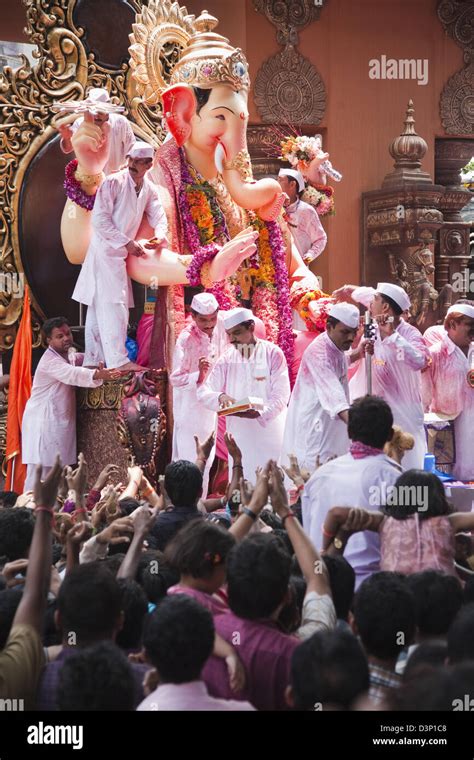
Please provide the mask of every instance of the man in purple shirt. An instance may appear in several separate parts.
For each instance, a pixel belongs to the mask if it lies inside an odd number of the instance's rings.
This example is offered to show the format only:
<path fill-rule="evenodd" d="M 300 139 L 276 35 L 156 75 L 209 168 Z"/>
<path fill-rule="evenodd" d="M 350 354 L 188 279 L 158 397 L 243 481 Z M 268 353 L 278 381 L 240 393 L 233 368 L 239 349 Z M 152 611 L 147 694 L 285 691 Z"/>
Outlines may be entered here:
<path fill-rule="evenodd" d="M 239 697 L 246 699 L 259 710 L 278 710 L 289 709 L 284 696 L 289 683 L 292 654 L 300 642 L 297 637 L 283 633 L 277 626 L 276 620 L 287 599 L 291 558 L 276 539 L 268 534 L 258 534 L 247 538 L 231 550 L 227 565 L 227 575 L 230 612 L 214 618 L 217 633 L 235 647 L 246 671 L 247 677 L 246 687 Z M 229 698 L 231 693 L 224 662 L 213 656 L 209 659 L 203 672 L 203 677 L 212 695 L 223 698 Z"/>

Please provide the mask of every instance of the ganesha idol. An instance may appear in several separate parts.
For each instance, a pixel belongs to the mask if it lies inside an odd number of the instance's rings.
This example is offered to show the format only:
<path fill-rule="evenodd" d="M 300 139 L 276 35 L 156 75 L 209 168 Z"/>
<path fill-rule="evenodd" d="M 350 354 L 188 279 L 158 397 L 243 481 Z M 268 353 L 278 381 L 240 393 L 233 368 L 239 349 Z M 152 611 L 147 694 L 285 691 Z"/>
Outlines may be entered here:
<path fill-rule="evenodd" d="M 127 268 L 132 279 L 146 285 L 166 286 L 168 354 L 184 321 L 183 285 L 199 286 L 213 293 L 224 310 L 243 303 L 265 322 L 267 338 L 279 344 L 290 363 L 293 355 L 292 309 L 297 307 L 290 294 L 316 290 L 318 282 L 300 258 L 281 212 L 286 198 L 276 180 L 270 178 L 254 181 L 247 144 L 249 74 L 244 54 L 214 31 L 218 21 L 205 11 L 196 19 L 176 3 L 151 1 L 137 16 L 131 37 L 131 66 L 144 105 L 155 105 L 161 99 L 169 135 L 156 152 L 151 177 L 158 186 L 168 222 L 168 248 L 147 252 L 146 258 L 129 257 Z M 76 176 L 101 174 L 107 156 L 107 146 L 96 126 L 85 121 L 71 139 L 79 165 Z M 81 263 L 86 255 L 91 231 L 91 214 L 82 208 L 69 209 L 72 201 L 68 200 L 62 218 L 62 239 L 67 258 L 74 263 Z M 139 361 L 146 362 L 142 346 L 150 344 L 153 358 L 153 315 L 143 315 L 139 330 L 142 348 Z M 159 54 L 171 40 L 179 40 L 178 56 L 170 73 L 168 56 L 165 80 Z M 137 236 L 145 244 L 152 234 L 145 218 Z M 90 195 L 98 189 L 89 185 L 83 189 Z"/>

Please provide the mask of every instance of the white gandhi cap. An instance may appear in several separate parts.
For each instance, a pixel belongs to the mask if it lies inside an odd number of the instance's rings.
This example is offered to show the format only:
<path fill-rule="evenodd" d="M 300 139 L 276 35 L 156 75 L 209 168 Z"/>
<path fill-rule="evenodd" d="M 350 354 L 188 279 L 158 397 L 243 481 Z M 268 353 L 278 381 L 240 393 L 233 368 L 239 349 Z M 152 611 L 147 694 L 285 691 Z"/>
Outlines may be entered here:
<path fill-rule="evenodd" d="M 293 178 L 297 180 L 298 186 L 298 193 L 305 189 L 305 183 L 302 175 L 299 171 L 291 169 L 282 168 L 279 172 L 278 176 L 288 176 Z"/>
<path fill-rule="evenodd" d="M 106 88 L 91 88 L 88 93 L 87 97 L 92 101 L 97 103 L 102 102 L 110 102 L 110 96 Z"/>
<path fill-rule="evenodd" d="M 249 309 L 239 307 L 230 310 L 225 314 L 224 319 L 224 326 L 226 330 L 232 329 L 234 327 L 247 321 L 252 320 L 254 321 L 254 316 L 251 310 Z"/>
<path fill-rule="evenodd" d="M 207 316 L 215 313 L 219 309 L 219 305 L 214 295 L 210 293 L 199 293 L 193 297 L 191 304 L 191 309 L 201 315 Z"/>
<path fill-rule="evenodd" d="M 332 305 L 327 315 L 340 321 L 350 328 L 354 329 L 359 326 L 360 316 L 359 311 L 357 307 L 346 302 L 345 301 Z"/>
<path fill-rule="evenodd" d="M 376 290 L 377 292 L 390 298 L 404 311 L 410 308 L 411 302 L 405 290 L 399 286 L 392 283 L 381 282 L 377 284 Z"/>
<path fill-rule="evenodd" d="M 467 304 L 453 304 L 448 310 L 446 316 L 451 314 L 456 313 L 462 314 L 470 318 L 474 319 L 474 306 Z"/>
<path fill-rule="evenodd" d="M 147 143 L 143 141 L 136 141 L 128 152 L 127 156 L 138 159 L 149 158 L 153 159 L 154 153 L 154 148 Z"/>

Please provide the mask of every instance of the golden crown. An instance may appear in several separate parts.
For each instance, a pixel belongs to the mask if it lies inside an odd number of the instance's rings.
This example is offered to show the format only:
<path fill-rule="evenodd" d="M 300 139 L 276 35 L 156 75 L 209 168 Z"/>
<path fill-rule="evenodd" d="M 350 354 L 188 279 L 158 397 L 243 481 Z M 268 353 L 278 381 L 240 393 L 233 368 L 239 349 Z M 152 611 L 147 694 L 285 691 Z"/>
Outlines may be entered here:
<path fill-rule="evenodd" d="M 163 91 L 172 85 L 183 83 L 207 89 L 218 84 L 227 84 L 237 90 L 248 89 L 250 84 L 247 61 L 242 51 L 231 46 L 227 39 L 213 31 L 218 23 L 217 19 L 204 10 L 197 19 L 188 13 L 186 8 L 170 0 L 152 0 L 137 14 L 130 40 L 130 66 L 140 94 L 148 105 L 158 104 Z"/>

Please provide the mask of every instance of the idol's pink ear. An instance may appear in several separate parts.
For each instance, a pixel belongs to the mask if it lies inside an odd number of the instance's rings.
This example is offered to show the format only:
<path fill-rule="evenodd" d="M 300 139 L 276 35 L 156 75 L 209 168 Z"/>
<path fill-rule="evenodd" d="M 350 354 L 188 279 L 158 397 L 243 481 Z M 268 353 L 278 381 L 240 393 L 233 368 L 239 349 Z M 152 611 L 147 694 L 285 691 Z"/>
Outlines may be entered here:
<path fill-rule="evenodd" d="M 192 118 L 196 112 L 197 106 L 197 102 L 192 87 L 184 84 L 177 84 L 169 88 L 162 94 L 163 108 L 166 121 L 169 130 L 180 147 L 188 140 L 191 134 L 191 127 L 190 123 Z"/>

